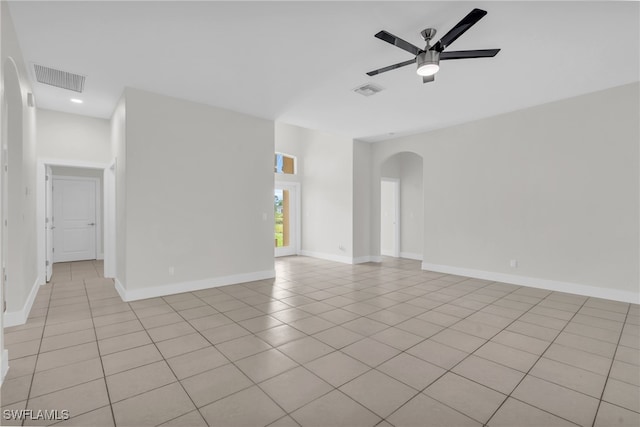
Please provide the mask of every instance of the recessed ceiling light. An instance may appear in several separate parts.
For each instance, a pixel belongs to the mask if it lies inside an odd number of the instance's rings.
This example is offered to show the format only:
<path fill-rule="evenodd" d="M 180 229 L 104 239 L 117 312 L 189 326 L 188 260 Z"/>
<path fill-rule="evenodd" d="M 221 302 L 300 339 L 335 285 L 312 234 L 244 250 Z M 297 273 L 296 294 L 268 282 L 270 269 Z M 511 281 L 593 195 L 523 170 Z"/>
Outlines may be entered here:
<path fill-rule="evenodd" d="M 71 98 L 70 101 L 74 103 L 81 104 L 83 103 L 83 100 L 75 98 Z"/>

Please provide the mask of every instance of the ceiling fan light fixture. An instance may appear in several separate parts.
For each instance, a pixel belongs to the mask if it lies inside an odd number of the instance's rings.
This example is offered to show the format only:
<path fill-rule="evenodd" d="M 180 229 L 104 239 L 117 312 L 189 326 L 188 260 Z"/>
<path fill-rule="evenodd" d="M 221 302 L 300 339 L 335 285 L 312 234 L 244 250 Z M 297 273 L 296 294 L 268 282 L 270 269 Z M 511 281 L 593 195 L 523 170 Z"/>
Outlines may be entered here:
<path fill-rule="evenodd" d="M 417 62 L 417 74 L 424 77 L 429 76 L 436 74 L 439 70 L 439 52 L 432 50 L 428 50 L 420 53 L 417 57 L 416 64 Z"/>

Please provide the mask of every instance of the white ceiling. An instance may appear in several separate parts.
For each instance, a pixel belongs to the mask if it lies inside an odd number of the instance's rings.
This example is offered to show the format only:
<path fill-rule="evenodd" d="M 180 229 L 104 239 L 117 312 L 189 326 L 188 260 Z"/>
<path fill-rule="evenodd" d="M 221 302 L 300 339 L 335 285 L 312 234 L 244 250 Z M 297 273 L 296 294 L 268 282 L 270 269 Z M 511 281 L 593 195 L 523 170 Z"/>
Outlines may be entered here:
<path fill-rule="evenodd" d="M 214 2 L 64 2 L 48 1 L 44 2 L 11 2 L 10 9 L 25 61 L 87 75 L 82 106 L 68 102 L 76 93 L 35 83 L 34 90 L 38 107 L 106 118 L 110 116 L 125 85 L 307 127 L 371 141 L 456 124 L 636 81 L 640 73 L 640 10 L 638 2 Z M 382 28 L 421 47 L 420 31 L 427 27 L 437 27 L 436 41 L 476 6 L 489 13 L 447 50 L 503 48 L 496 58 L 444 61 L 434 83 L 422 84 L 412 65 L 370 78 L 365 72 L 411 58 L 410 54 L 373 37 Z M 370 81 L 386 89 L 373 97 L 362 97 L 351 90 Z"/>

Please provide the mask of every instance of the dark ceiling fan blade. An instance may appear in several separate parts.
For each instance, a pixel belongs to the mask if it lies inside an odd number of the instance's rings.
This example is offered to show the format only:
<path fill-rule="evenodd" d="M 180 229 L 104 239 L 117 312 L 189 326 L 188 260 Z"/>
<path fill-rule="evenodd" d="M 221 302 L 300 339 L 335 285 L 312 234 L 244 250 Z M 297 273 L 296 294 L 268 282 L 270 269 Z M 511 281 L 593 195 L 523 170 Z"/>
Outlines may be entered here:
<path fill-rule="evenodd" d="M 414 45 L 404 40 L 399 38 L 388 32 L 383 30 L 374 35 L 375 37 L 387 42 L 400 48 L 416 56 L 420 53 L 420 49 Z"/>
<path fill-rule="evenodd" d="M 435 73 L 434 75 L 428 76 L 424 76 L 422 77 L 423 83 L 433 82 L 435 79 Z"/>
<path fill-rule="evenodd" d="M 415 63 L 415 59 L 410 60 L 395 64 L 375 70 L 366 73 L 367 75 L 372 76 L 385 72 L 399 68 Z"/>
<path fill-rule="evenodd" d="M 488 13 L 486 11 L 475 8 L 467 15 L 437 42 L 430 50 L 434 50 L 441 52 L 445 49 L 483 17 Z"/>
<path fill-rule="evenodd" d="M 481 58 L 485 58 L 494 57 L 501 49 L 485 49 L 481 50 L 454 51 L 444 52 L 440 53 L 440 60 L 462 59 Z"/>

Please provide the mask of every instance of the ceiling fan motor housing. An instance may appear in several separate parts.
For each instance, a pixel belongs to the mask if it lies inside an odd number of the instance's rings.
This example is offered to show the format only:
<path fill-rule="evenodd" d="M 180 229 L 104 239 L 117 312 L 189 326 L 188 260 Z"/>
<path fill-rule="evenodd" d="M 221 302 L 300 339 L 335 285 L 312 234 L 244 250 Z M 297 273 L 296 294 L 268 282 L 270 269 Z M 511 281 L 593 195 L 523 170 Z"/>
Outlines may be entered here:
<path fill-rule="evenodd" d="M 440 52 L 433 50 L 427 50 L 418 54 L 416 59 L 417 67 L 417 73 L 422 76 L 429 76 L 435 74 L 439 69 Z"/>

